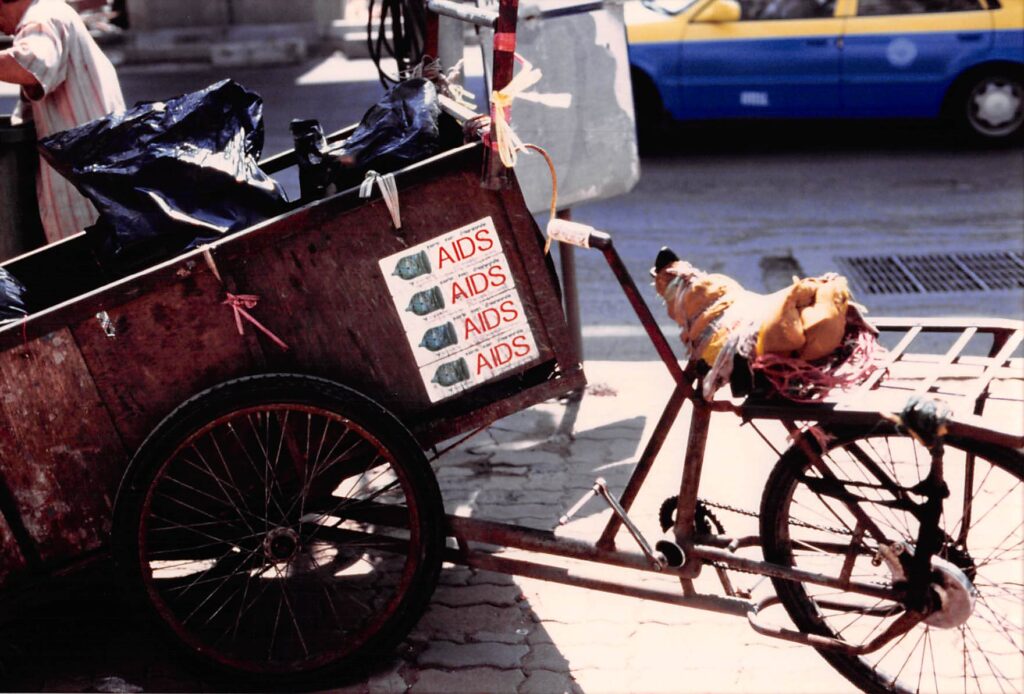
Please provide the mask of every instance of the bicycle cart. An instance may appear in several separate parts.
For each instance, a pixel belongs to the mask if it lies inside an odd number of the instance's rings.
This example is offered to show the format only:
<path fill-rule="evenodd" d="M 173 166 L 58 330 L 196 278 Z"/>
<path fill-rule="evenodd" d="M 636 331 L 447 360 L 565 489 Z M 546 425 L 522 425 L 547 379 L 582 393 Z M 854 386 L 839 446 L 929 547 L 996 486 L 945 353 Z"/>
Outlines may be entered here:
<path fill-rule="evenodd" d="M 426 451 L 479 430 L 503 416 L 583 388 L 585 381 L 538 230 L 512 177 L 504 187 L 493 150 L 480 141 L 453 142 L 440 154 L 395 173 L 401 228 L 383 198 L 363 199 L 355 188 L 318 201 L 299 201 L 287 214 L 113 282 L 89 258 L 81 235 L 5 263 L 45 308 L 0 330 L 0 588 L 10 595 L 42 574 L 65 572 L 110 551 L 159 624 L 200 662 L 269 687 L 316 686 L 358 673 L 392 651 L 430 600 L 443 560 L 747 617 L 758 632 L 816 647 L 845 676 L 865 690 L 929 689 L 1020 690 L 1023 435 L 994 427 L 989 412 L 1022 404 L 1018 356 L 1024 325 L 1011 321 L 879 321 L 879 328 L 897 335 L 885 366 L 846 401 L 807 405 L 760 397 L 703 399 L 695 365 L 678 361 L 605 233 L 590 230 L 575 242 L 602 251 L 664 362 L 675 389 L 622 494 L 594 485 L 614 511 L 600 538 L 588 543 L 548 531 L 446 514 Z M 733 538 L 712 532 L 697 493 L 711 414 L 782 423 L 795 441 L 777 463 L 764 492 L 758 536 Z M 653 546 L 628 514 L 684 403 L 691 402 L 690 435 L 679 493 L 662 511 L 671 536 Z M 546 562 L 545 556 L 678 576 L 679 590 L 669 591 L 589 578 Z M 960 401 L 941 434 L 930 436 L 893 419 L 908 391 Z M 777 595 L 756 601 L 731 586 L 732 569 L 771 577 Z M 724 595 L 699 594 L 693 581 L 705 566 L 720 573 Z M 931 334 L 957 335 L 950 349 L 923 358 L 916 349 Z M 911 680 L 889 656 L 920 661 Z M 270 172 L 295 162 L 288 153 L 264 164 Z M 770 617 L 781 601 L 795 628 Z M 967 348 L 986 338 L 983 357 Z"/>

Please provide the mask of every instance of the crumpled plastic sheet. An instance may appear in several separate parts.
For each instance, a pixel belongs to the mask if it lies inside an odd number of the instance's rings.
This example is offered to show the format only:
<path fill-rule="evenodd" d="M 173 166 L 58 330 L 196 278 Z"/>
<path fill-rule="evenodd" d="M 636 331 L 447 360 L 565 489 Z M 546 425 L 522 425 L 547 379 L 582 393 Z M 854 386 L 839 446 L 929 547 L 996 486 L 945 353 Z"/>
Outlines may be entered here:
<path fill-rule="evenodd" d="M 331 157 L 343 168 L 336 183 L 340 190 L 357 185 L 368 170 L 385 173 L 394 171 L 434 155 L 440 150 L 441 140 L 439 126 L 440 106 L 436 89 L 433 83 L 423 78 L 411 78 L 398 84 L 366 112 L 352 135 L 330 152 Z"/>
<path fill-rule="evenodd" d="M 45 138 L 39 145 L 45 159 L 89 198 L 101 213 L 100 222 L 88 230 L 102 260 L 124 262 L 181 252 L 191 244 L 241 230 L 285 211 L 287 202 L 284 190 L 257 165 L 264 143 L 262 98 L 229 79 L 195 92 L 160 102 L 142 102 L 130 109 Z"/>
<path fill-rule="evenodd" d="M 0 324 L 7 322 L 24 318 L 28 313 L 25 287 L 4 268 L 0 268 Z"/>

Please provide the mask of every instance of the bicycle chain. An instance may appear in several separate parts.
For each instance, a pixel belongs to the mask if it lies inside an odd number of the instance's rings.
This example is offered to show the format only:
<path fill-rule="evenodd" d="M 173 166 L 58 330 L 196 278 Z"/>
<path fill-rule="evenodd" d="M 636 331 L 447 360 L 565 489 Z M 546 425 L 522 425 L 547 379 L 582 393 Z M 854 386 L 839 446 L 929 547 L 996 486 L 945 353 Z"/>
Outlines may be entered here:
<path fill-rule="evenodd" d="M 760 518 L 759 513 L 728 505 L 698 498 L 698 502 L 707 506 L 749 517 Z M 801 521 L 791 519 L 790 523 L 796 526 L 853 537 L 854 533 L 845 528 L 841 529 L 824 526 L 819 526 Z M 761 576 L 762 574 L 756 571 L 734 567 L 718 562 L 708 562 L 712 567 L 734 572 Z M 868 583 L 888 588 L 888 583 L 868 580 Z"/>
<path fill-rule="evenodd" d="M 698 502 L 710 507 L 740 515 L 756 518 L 760 518 L 760 513 L 747 510 L 725 504 L 715 502 L 699 497 Z M 841 529 L 827 526 L 821 526 L 793 519 L 790 519 L 789 524 L 796 526 L 835 534 L 852 536 L 853 534 L 849 529 L 845 528 Z"/>
<path fill-rule="evenodd" d="M 709 510 L 712 508 L 748 517 L 759 518 L 760 513 L 729 505 L 711 501 L 703 498 L 697 498 L 698 518 L 702 512 L 719 528 L 719 534 L 724 534 L 724 526 L 718 518 Z M 797 526 L 820 531 L 849 536 L 854 534 L 847 529 L 842 529 L 827 527 L 790 519 L 790 524 Z M 706 563 L 714 568 L 733 572 L 759 576 L 763 574 L 752 570 L 739 568 L 722 563 L 712 561 Z M 665 524 L 665 510 L 674 508 L 679 497 L 669 497 L 663 504 L 659 514 L 663 527 Z"/>

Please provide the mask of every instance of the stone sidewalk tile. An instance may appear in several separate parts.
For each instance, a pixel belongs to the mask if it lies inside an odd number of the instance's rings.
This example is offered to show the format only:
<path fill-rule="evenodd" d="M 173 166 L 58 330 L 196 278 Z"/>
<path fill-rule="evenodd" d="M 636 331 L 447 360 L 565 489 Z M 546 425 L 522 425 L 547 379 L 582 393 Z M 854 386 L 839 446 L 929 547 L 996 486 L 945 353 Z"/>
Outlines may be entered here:
<path fill-rule="evenodd" d="M 425 650 L 417 656 L 416 663 L 418 667 L 437 667 L 451 669 L 473 667 L 491 667 L 505 670 L 517 668 L 529 649 L 527 645 L 495 643 L 460 643 L 439 640 L 430 642 Z"/>
<path fill-rule="evenodd" d="M 481 584 L 472 586 L 441 586 L 434 592 L 433 603 L 449 607 L 454 607 L 485 604 L 499 607 L 514 606 L 522 597 L 522 591 L 518 586 L 512 585 L 501 586 L 490 584 Z"/>
<path fill-rule="evenodd" d="M 469 585 L 480 585 L 484 584 L 491 585 L 518 585 L 516 577 L 506 574 L 489 571 L 477 570 L 472 570 L 468 581 Z"/>
<path fill-rule="evenodd" d="M 618 622 L 594 620 L 580 623 L 565 623 L 554 621 L 540 621 L 538 631 L 530 634 L 532 643 L 543 642 L 545 638 L 559 649 L 565 658 L 570 661 L 575 654 L 593 649 L 609 652 L 623 648 L 634 628 Z M 617 656 L 613 657 L 617 660 L 621 659 Z"/>
<path fill-rule="evenodd" d="M 448 607 L 434 602 L 410 634 L 410 639 L 423 640 L 440 638 L 463 642 L 471 639 L 476 632 L 514 633 L 519 629 L 529 629 L 533 623 L 519 606 L 502 607 L 486 604 L 482 604 Z"/>
<path fill-rule="evenodd" d="M 569 663 L 571 672 L 576 676 L 578 672 L 590 669 L 602 669 L 625 670 L 629 667 L 626 657 L 629 634 L 613 627 L 609 629 L 620 636 L 621 640 L 610 643 L 592 643 L 579 647 L 563 649 L 563 655 Z"/>
<path fill-rule="evenodd" d="M 549 505 L 558 504 L 565 495 L 562 490 L 544 490 L 529 488 L 525 488 L 509 490 L 495 490 L 486 488 L 480 490 L 475 499 L 478 504 L 512 504 L 533 503 Z"/>
<path fill-rule="evenodd" d="M 429 669 L 421 671 L 417 680 L 409 690 L 410 694 L 516 694 L 520 685 L 527 677 L 518 669 L 506 670 L 484 667 L 452 671 Z"/>
<path fill-rule="evenodd" d="M 522 668 L 528 672 L 533 672 L 539 670 L 555 673 L 568 673 L 571 669 L 570 665 L 561 651 L 553 642 L 538 642 L 544 636 L 538 636 L 537 640 L 531 646 L 529 651 L 522 661 Z"/>
<path fill-rule="evenodd" d="M 408 688 L 408 684 L 406 680 L 397 669 L 377 674 L 369 678 L 365 684 L 365 689 L 367 694 L 393 694 L 396 692 L 404 692 Z"/>
<path fill-rule="evenodd" d="M 587 694 L 628 694 L 632 691 L 631 686 L 633 678 L 633 673 L 623 669 L 589 668 L 585 669 L 574 670 L 573 677 L 581 690 Z"/>
<path fill-rule="evenodd" d="M 568 674 L 543 670 L 530 670 L 524 682 L 518 687 L 518 694 L 583 694 L 583 691 L 575 680 Z"/>

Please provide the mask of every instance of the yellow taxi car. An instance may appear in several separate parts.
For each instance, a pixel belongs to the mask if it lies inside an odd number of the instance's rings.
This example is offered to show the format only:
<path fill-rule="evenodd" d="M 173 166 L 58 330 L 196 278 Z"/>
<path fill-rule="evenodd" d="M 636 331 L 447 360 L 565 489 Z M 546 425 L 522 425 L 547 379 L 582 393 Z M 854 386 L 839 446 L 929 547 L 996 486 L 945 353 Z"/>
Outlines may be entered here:
<path fill-rule="evenodd" d="M 630 60 L 641 138 L 649 134 L 665 113 L 678 120 L 767 117 L 776 118 L 950 117 L 977 139 L 995 141 L 1021 135 L 1024 113 L 1024 0 L 644 0 L 627 4 L 626 15 Z"/>

